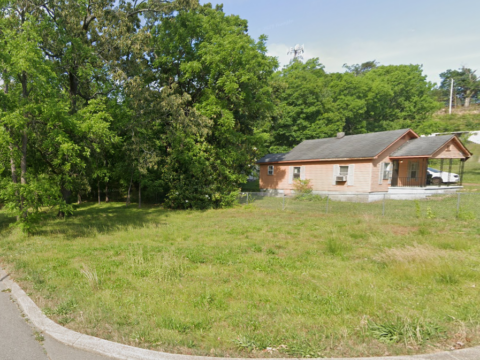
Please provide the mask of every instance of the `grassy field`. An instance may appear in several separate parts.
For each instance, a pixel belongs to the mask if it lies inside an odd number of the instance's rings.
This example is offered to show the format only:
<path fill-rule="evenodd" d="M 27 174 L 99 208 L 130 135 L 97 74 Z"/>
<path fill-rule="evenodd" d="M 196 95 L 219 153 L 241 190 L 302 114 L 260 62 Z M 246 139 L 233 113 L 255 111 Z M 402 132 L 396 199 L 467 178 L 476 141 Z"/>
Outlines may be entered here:
<path fill-rule="evenodd" d="M 480 196 L 479 165 L 477 155 L 465 167 L 471 183 L 463 195 L 460 216 L 456 217 L 456 197 L 440 196 L 424 201 L 386 201 L 386 214 L 382 216 L 382 203 L 347 203 L 331 201 L 326 214 L 324 198 L 317 201 L 288 200 L 283 211 L 282 198 L 257 199 L 245 206 L 222 210 L 194 211 L 170 211 L 155 205 L 138 210 L 135 205 L 127 208 L 122 204 L 83 204 L 74 215 L 66 220 L 50 219 L 29 237 L 8 226 L 13 220 L 0 211 L 0 261 L 50 318 L 74 330 L 131 345 L 176 353 L 233 357 L 273 357 L 368 356 L 431 352 L 480 344 Z"/>
<path fill-rule="evenodd" d="M 467 147 L 473 154 L 472 158 L 471 158 L 465 163 L 464 176 L 463 180 L 466 189 L 475 189 L 476 191 L 480 191 L 480 144 L 468 143 Z"/>
<path fill-rule="evenodd" d="M 474 219 L 459 220 L 409 216 L 375 216 L 361 213 L 344 216 L 307 211 L 301 212 L 262 208 L 254 204 L 225 210 L 193 211 L 169 211 L 156 207 L 138 209 L 117 204 L 101 205 L 85 204 L 67 221 L 51 220 L 29 238 L 7 227 L 9 220 L 0 212 L 1 235 L 0 260 L 49 317 L 69 328 L 99 337 L 137 346 L 178 353 L 220 356 L 271 357 L 287 356 L 300 357 L 407 354 L 480 344 L 480 241 L 480 224 Z"/>

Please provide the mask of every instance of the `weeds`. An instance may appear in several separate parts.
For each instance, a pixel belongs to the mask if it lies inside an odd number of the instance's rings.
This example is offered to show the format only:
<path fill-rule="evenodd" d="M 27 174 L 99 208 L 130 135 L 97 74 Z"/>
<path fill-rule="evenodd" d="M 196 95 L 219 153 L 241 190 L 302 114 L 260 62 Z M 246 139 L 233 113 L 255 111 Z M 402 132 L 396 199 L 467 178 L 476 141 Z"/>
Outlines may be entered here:
<path fill-rule="evenodd" d="M 85 277 L 86 278 L 88 283 L 92 289 L 97 289 L 99 284 L 99 282 L 96 270 L 89 270 L 89 268 L 84 265 L 83 264 L 83 268 L 80 271 Z"/>
<path fill-rule="evenodd" d="M 112 203 L 107 206 L 82 205 L 74 218 L 46 223 L 37 235 L 19 238 L 12 232 L 1 232 L 0 258 L 12 275 L 52 319 L 74 330 L 134 345 L 163 351 L 228 357 L 304 357 L 381 356 L 387 351 L 393 355 L 426 351 L 432 346 L 445 350 L 457 342 L 480 343 L 477 326 L 480 321 L 475 296 L 480 279 L 480 251 L 478 225 L 474 222 L 446 219 L 440 201 L 428 203 L 441 221 L 429 221 L 424 214 L 421 220 L 401 212 L 391 216 L 371 216 L 362 210 L 379 204 L 341 204 L 330 200 L 328 213 L 308 210 L 319 206 L 313 202 L 292 200 L 288 211 L 280 211 L 278 206 L 266 207 L 278 198 L 256 200 L 250 211 L 239 208 L 212 211 L 167 211 L 146 207 L 140 211 Z M 452 317 L 465 324 L 464 335 L 459 339 L 456 326 L 451 332 Z M 168 214 L 168 227 L 148 225 L 164 223 Z M 108 217 L 98 215 L 108 211 Z M 85 232 L 85 223 L 91 228 Z"/>
<path fill-rule="evenodd" d="M 405 346 L 417 346 L 434 337 L 438 337 L 444 334 L 444 332 L 438 325 L 419 319 L 410 320 L 407 318 L 398 318 L 393 321 L 382 323 L 380 324 L 370 320 L 368 324 L 368 329 L 371 335 L 382 342 L 389 344 L 392 344 L 401 342 L 405 344 Z"/>

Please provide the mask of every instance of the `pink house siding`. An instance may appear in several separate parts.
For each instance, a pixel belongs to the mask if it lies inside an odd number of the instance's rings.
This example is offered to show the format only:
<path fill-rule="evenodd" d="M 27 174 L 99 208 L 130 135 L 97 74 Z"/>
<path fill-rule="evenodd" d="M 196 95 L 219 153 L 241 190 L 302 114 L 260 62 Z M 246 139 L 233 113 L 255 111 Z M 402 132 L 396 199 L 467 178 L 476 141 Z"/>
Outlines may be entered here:
<path fill-rule="evenodd" d="M 415 138 L 409 133 L 407 133 L 396 142 L 390 146 L 380 154 L 379 154 L 377 158 L 373 160 L 373 166 L 371 182 L 372 184 L 371 188 L 369 191 L 373 192 L 384 191 L 388 191 L 390 184 L 390 180 L 384 180 L 380 178 L 381 164 L 385 162 L 392 163 L 392 161 L 389 157 L 389 154 L 396 150 L 404 144 L 410 139 Z"/>
<path fill-rule="evenodd" d="M 293 182 L 289 184 L 290 167 L 305 167 L 305 179 L 310 179 L 310 183 L 314 191 L 351 192 L 369 192 L 371 187 L 370 178 L 371 180 L 372 165 L 370 160 L 352 160 L 348 161 L 309 162 L 293 162 L 286 164 L 282 163 L 278 164 L 270 164 L 274 166 L 274 175 L 268 175 L 268 165 L 260 165 L 260 189 L 266 189 L 287 190 L 287 193 L 294 189 Z M 333 183 L 334 165 L 346 166 L 351 165 L 355 165 L 353 173 L 353 185 L 350 185 L 346 182 L 339 182 L 334 185 Z"/>
<path fill-rule="evenodd" d="M 288 183 L 289 166 L 287 165 L 273 164 L 274 168 L 274 175 L 268 175 L 268 165 L 263 165 L 263 163 L 260 167 L 260 171 L 259 178 L 260 178 L 259 185 L 260 189 L 277 189 L 281 190 L 292 189 Z"/>
<path fill-rule="evenodd" d="M 441 159 L 441 158 L 450 159 L 461 159 L 465 157 L 466 156 L 459 145 L 455 142 L 451 142 L 446 144 L 433 155 L 432 158 Z"/>

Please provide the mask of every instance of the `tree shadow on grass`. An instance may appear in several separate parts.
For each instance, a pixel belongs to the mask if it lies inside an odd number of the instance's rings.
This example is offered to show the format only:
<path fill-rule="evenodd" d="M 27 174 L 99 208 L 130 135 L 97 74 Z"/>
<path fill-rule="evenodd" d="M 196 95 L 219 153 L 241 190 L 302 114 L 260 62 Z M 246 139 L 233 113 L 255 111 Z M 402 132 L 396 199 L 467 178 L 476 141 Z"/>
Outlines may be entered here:
<path fill-rule="evenodd" d="M 15 218 L 12 216 L 8 216 L 8 215 L 5 211 L 1 211 L 0 209 L 0 233 L 7 229 L 12 224 L 15 222 Z"/>
<path fill-rule="evenodd" d="M 136 203 L 126 207 L 124 203 L 111 203 L 99 205 L 95 203 L 87 203 L 78 206 L 76 211 L 70 216 L 63 220 L 57 219 L 43 222 L 34 232 L 33 235 L 41 236 L 56 235 L 61 235 L 70 241 L 76 238 L 91 237 L 100 234 L 106 234 L 127 229 L 136 229 L 144 227 L 161 226 L 165 223 L 161 219 L 168 211 L 157 206 L 149 205 L 145 205 L 139 210 Z"/>

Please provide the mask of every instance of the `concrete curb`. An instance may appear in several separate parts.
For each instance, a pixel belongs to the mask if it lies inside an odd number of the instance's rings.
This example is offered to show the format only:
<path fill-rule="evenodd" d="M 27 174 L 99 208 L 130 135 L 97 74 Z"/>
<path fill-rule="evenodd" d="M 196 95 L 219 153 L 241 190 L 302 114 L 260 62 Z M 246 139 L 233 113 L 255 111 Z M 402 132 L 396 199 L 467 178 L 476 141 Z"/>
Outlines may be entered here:
<path fill-rule="evenodd" d="M 59 325 L 45 316 L 41 310 L 30 298 L 9 276 L 1 267 L 0 270 L 0 289 L 10 289 L 12 297 L 16 300 L 21 309 L 34 326 L 43 333 L 66 345 L 82 350 L 95 353 L 115 359 L 124 360 L 252 360 L 250 359 L 241 359 L 183 355 L 166 353 L 138 348 L 109 341 L 76 332 Z M 480 346 L 471 348 L 430 354 L 410 356 L 377 357 L 373 358 L 331 358 L 325 360 L 370 360 L 374 359 L 381 360 L 416 360 L 420 359 L 439 360 L 476 360 L 480 359 Z M 271 358 L 268 360 L 288 360 L 283 358 Z"/>

